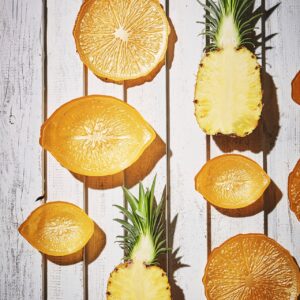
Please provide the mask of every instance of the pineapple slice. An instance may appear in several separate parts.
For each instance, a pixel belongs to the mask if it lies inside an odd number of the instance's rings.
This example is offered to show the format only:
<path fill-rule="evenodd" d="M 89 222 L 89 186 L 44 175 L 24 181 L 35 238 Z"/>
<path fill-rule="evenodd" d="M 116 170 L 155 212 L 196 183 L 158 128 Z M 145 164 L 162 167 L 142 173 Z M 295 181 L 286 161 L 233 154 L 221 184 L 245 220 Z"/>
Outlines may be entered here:
<path fill-rule="evenodd" d="M 150 190 L 145 191 L 141 183 L 139 187 L 139 196 L 138 200 L 128 189 L 124 188 L 124 192 L 125 198 L 129 205 L 129 210 L 121 206 L 116 206 L 128 220 L 116 219 L 126 231 L 126 236 L 119 237 L 119 242 L 125 251 L 125 262 L 117 266 L 111 274 L 107 286 L 107 299 L 112 300 L 171 300 L 171 293 L 167 275 L 161 268 L 156 265 L 158 255 L 167 251 L 164 246 L 166 241 L 162 239 L 164 228 L 162 214 L 163 200 L 156 206 L 154 195 L 155 179 Z"/>
<path fill-rule="evenodd" d="M 244 46 L 250 44 L 248 35 L 254 29 L 250 27 L 250 20 L 244 22 L 246 12 L 253 3 L 253 0 L 248 1 L 242 0 L 219 0 L 218 6 L 211 0 L 209 0 L 210 7 L 204 5 L 206 10 L 210 13 L 206 20 L 209 28 L 205 33 L 210 39 L 209 51 L 202 58 L 198 72 L 195 90 L 195 113 L 198 124 L 204 132 L 210 135 L 214 135 L 219 133 L 227 135 L 235 135 L 241 137 L 248 135 L 256 128 L 262 112 L 262 91 L 260 75 L 260 68 L 255 55 Z M 259 16 L 253 16 L 254 19 Z"/>

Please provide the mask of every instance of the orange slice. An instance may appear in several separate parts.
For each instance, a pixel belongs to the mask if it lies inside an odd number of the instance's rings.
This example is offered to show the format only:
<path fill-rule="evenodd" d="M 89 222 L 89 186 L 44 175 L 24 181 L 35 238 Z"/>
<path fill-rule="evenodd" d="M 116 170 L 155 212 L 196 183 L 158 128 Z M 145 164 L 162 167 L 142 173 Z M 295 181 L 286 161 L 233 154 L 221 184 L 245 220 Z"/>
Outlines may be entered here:
<path fill-rule="evenodd" d="M 296 300 L 300 292 L 300 275 L 298 267 L 289 252 L 273 240 L 261 234 L 245 234 L 243 235 L 238 235 L 226 241 L 219 247 L 213 250 L 209 257 L 205 270 L 205 274 L 203 280 L 207 300 Z"/>
<path fill-rule="evenodd" d="M 300 105 L 300 70 L 296 75 L 292 82 L 292 98 L 296 103 Z"/>
<path fill-rule="evenodd" d="M 166 52 L 168 43 L 169 27 L 168 21 L 164 11 L 157 0 L 88 0 L 82 5 L 75 24 L 73 34 L 75 39 L 77 50 L 83 63 L 98 76 L 110 79 L 114 81 L 120 81 L 139 78 L 147 75 L 164 59 Z"/>
<path fill-rule="evenodd" d="M 293 171 L 289 174 L 288 183 L 288 195 L 290 203 L 290 207 L 293 212 L 294 212 L 300 222 L 300 161 L 299 159 Z"/>
<path fill-rule="evenodd" d="M 221 208 L 232 209 L 242 208 L 250 205 L 260 198 L 270 183 L 270 178 L 260 166 L 254 161 L 242 155 L 229 154 L 227 155 L 222 155 L 208 161 L 196 176 L 195 179 L 195 187 L 204 197 L 208 201 L 212 204 Z"/>
<path fill-rule="evenodd" d="M 65 104 L 58 109 L 43 125 L 41 129 L 40 145 L 47 150 L 66 168 L 73 172 L 88 176 L 103 176 L 115 174 L 127 168 L 137 160 L 146 148 L 154 139 L 156 135 L 154 131 L 150 126 L 134 108 L 122 101 L 112 97 L 106 96 L 93 95 L 76 99 Z"/>
<path fill-rule="evenodd" d="M 57 201 L 46 203 L 34 210 L 24 223 L 19 228 L 20 234 L 34 247 L 41 252 L 53 256 L 62 256 L 71 254 L 76 252 L 83 248 L 92 236 L 94 231 L 94 222 L 86 214 L 82 209 L 70 203 Z"/>

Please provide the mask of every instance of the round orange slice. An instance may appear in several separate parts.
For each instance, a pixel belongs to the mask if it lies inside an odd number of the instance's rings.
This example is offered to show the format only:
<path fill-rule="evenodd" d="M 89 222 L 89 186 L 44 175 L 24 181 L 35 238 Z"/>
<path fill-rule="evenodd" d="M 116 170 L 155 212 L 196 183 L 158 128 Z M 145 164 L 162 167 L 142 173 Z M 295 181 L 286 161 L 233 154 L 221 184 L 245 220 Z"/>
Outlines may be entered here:
<path fill-rule="evenodd" d="M 270 178 L 260 166 L 254 161 L 242 155 L 229 154 L 225 155 L 222 155 L 208 161 L 196 176 L 195 179 L 195 189 L 202 194 L 204 198 L 212 204 L 219 207 L 229 209 L 236 209 L 245 207 L 250 205 L 260 198 L 270 183 Z"/>
<path fill-rule="evenodd" d="M 58 202 L 50 202 L 42 205 L 33 211 L 24 223 L 19 228 L 20 234 L 36 249 L 45 254 L 53 256 L 65 256 L 77 252 L 85 246 L 93 234 L 94 230 L 94 222 L 86 214 L 82 209 L 77 206 L 70 203 L 57 201 Z"/>
<path fill-rule="evenodd" d="M 289 174 L 288 181 L 288 195 L 290 203 L 290 207 L 293 212 L 294 212 L 300 222 L 300 161 L 299 159 L 293 171 Z"/>
<path fill-rule="evenodd" d="M 208 300 L 231 300 L 235 299 L 240 300 L 296 300 L 300 292 L 300 276 L 299 269 L 289 252 L 273 240 L 261 234 L 245 234 L 243 235 L 238 235 L 226 241 L 219 247 L 213 250 L 209 257 L 205 270 L 205 274 L 203 280 L 206 296 Z"/>
<path fill-rule="evenodd" d="M 94 95 L 76 99 L 65 104 L 58 109 L 42 126 L 41 131 L 40 144 L 54 156 L 63 166 L 71 171 L 82 175 L 91 176 L 103 176 L 115 174 L 125 169 L 135 162 L 156 136 L 155 132 L 151 127 L 134 108 L 122 101 L 113 97 Z"/>
<path fill-rule="evenodd" d="M 93 72 L 97 75 L 104 78 L 108 78 L 114 81 L 121 81 L 139 78 L 148 75 L 164 58 L 167 50 L 169 31 L 169 25 L 168 20 L 164 11 L 157 0 L 89 0 L 84 2 L 81 8 L 76 21 L 73 32 L 77 50 L 83 63 Z"/>

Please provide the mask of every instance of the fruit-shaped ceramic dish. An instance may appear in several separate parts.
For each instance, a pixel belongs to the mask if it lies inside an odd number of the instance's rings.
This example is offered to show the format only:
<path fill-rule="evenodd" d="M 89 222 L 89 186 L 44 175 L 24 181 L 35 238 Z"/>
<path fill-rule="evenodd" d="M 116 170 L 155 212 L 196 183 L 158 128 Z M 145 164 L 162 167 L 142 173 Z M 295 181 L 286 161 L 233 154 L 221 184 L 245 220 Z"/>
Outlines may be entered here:
<path fill-rule="evenodd" d="M 63 166 L 71 171 L 82 175 L 91 176 L 103 176 L 115 174 L 125 169 L 135 162 L 154 139 L 156 135 L 153 129 L 133 107 L 121 100 L 107 96 L 93 95 L 76 99 L 65 104 L 55 111 L 49 119 L 42 125 L 41 132 L 40 143 L 42 147 L 51 153 Z"/>

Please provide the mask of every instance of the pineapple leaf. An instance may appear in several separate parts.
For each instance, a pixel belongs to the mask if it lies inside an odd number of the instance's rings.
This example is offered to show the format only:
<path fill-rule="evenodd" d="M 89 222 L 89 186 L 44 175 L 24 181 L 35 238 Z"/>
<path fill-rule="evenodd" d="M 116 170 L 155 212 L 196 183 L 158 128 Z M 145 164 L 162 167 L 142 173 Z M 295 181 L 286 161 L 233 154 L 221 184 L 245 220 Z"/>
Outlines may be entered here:
<path fill-rule="evenodd" d="M 155 189 L 156 175 L 149 190 L 145 189 L 142 183 L 139 184 L 139 195 L 138 199 L 128 190 L 124 186 L 123 188 L 125 199 L 129 205 L 127 209 L 119 205 L 115 205 L 125 217 L 125 220 L 119 219 L 115 219 L 125 230 L 125 236 L 117 236 L 117 241 L 125 252 L 124 260 L 138 260 L 148 264 L 153 264 L 157 262 L 158 255 L 168 250 L 165 247 L 166 241 L 162 238 L 165 230 L 164 225 L 163 209 L 164 207 L 164 196 L 159 203 L 156 202 L 154 194 Z"/>
<path fill-rule="evenodd" d="M 123 186 L 123 190 L 126 201 L 130 204 L 132 210 L 133 210 L 137 209 L 138 205 L 138 201 L 135 197 L 129 190 L 124 187 Z"/>
<path fill-rule="evenodd" d="M 127 210 L 121 206 L 117 205 L 113 205 L 116 207 L 122 212 L 124 216 L 130 220 L 135 226 L 136 228 L 140 228 L 142 227 L 140 223 L 140 220 L 133 214 L 132 214 Z"/>
<path fill-rule="evenodd" d="M 204 49 L 209 50 L 220 49 L 229 46 L 236 48 L 241 46 L 248 45 L 254 46 L 253 35 L 254 29 L 254 25 L 261 16 L 262 14 L 254 12 L 253 11 L 255 0 L 215 0 L 207 0 L 207 4 L 202 3 L 200 0 L 196 0 L 200 5 L 204 7 L 206 13 L 205 17 L 206 23 L 205 21 L 206 29 L 202 34 L 207 36 L 209 39 L 209 45 Z M 250 43 L 248 39 L 251 39 Z"/>

